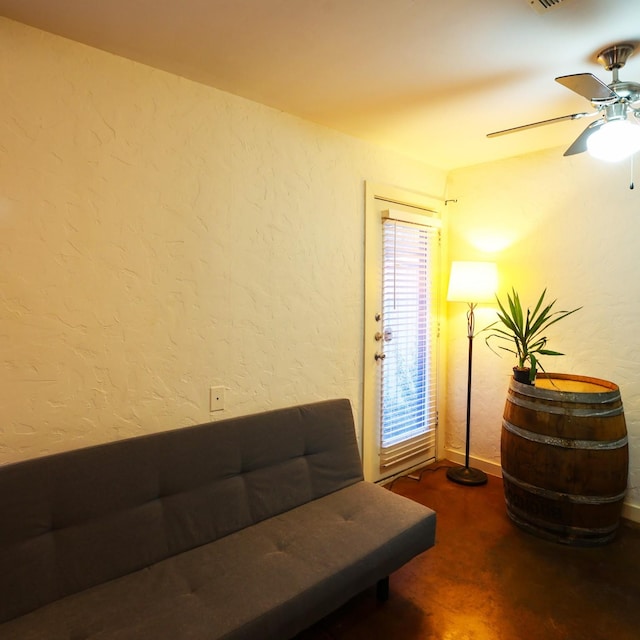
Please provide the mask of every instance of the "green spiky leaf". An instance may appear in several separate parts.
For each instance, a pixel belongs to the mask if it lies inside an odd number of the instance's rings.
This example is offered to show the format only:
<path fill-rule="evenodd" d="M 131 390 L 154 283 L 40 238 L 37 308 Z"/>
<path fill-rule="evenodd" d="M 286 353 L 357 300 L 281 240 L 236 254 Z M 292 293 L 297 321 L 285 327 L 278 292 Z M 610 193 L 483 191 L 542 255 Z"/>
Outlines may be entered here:
<path fill-rule="evenodd" d="M 524 368 L 529 364 L 531 371 L 531 381 L 535 378 L 537 368 L 544 370 L 538 356 L 560 356 L 564 353 L 546 348 L 548 339 L 545 334 L 549 327 L 577 311 L 583 307 L 570 310 L 554 311 L 555 300 L 549 303 L 545 302 L 547 288 L 543 290 L 532 310 L 528 306 L 524 312 L 519 294 L 513 287 L 511 293 L 507 293 L 506 305 L 496 296 L 498 308 L 497 314 L 498 320 L 485 327 L 481 332 L 487 332 L 485 342 L 493 352 L 499 354 L 493 347 L 493 342 L 499 350 L 507 352 L 515 356 L 518 368 Z"/>

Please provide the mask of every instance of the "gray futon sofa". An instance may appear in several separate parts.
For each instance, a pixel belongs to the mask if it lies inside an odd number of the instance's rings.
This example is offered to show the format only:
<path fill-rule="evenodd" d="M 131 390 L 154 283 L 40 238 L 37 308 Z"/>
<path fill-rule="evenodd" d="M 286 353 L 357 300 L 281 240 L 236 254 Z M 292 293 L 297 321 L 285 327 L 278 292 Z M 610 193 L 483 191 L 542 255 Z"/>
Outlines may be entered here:
<path fill-rule="evenodd" d="M 386 576 L 435 543 L 435 512 L 363 479 L 349 400 L 332 400 L 168 431 L 0 466 L 0 637 L 4 640 L 139 640 L 284 639 L 292 637 L 366 588 L 378 584 L 380 597 L 385 595 Z"/>

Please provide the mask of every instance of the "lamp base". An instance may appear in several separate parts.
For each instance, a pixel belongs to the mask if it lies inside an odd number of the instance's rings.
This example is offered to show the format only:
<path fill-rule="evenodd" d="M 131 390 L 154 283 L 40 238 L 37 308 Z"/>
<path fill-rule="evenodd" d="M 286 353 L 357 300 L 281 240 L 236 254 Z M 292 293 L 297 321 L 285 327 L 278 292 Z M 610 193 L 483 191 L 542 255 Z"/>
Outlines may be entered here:
<path fill-rule="evenodd" d="M 448 479 L 459 484 L 471 486 L 474 486 L 486 484 L 488 480 L 487 476 L 483 471 L 465 466 L 466 467 L 454 467 L 447 469 L 446 475 Z"/>

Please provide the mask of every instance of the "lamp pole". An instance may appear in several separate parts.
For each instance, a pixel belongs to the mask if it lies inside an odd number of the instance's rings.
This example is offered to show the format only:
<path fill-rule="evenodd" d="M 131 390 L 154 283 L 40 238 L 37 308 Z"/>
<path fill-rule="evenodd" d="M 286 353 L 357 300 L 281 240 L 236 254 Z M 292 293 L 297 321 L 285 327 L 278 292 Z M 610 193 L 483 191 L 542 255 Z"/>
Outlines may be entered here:
<path fill-rule="evenodd" d="M 470 485 L 481 485 L 487 483 L 487 475 L 481 470 L 469 467 L 470 447 L 470 427 L 471 405 L 472 363 L 474 330 L 475 326 L 474 310 L 478 303 L 468 302 L 469 310 L 467 311 L 468 339 L 468 365 L 467 388 L 466 427 L 465 462 L 464 467 L 454 467 L 447 470 L 447 478 L 459 484 Z"/>

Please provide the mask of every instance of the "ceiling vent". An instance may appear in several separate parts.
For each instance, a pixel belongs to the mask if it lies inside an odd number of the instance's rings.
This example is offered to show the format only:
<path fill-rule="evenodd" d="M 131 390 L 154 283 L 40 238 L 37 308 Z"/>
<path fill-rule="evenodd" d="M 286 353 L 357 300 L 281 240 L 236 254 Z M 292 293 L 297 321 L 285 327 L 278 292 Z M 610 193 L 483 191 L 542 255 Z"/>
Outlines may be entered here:
<path fill-rule="evenodd" d="M 529 5 L 538 13 L 544 13 L 549 10 L 555 8 L 563 2 L 563 0 L 528 0 Z"/>

